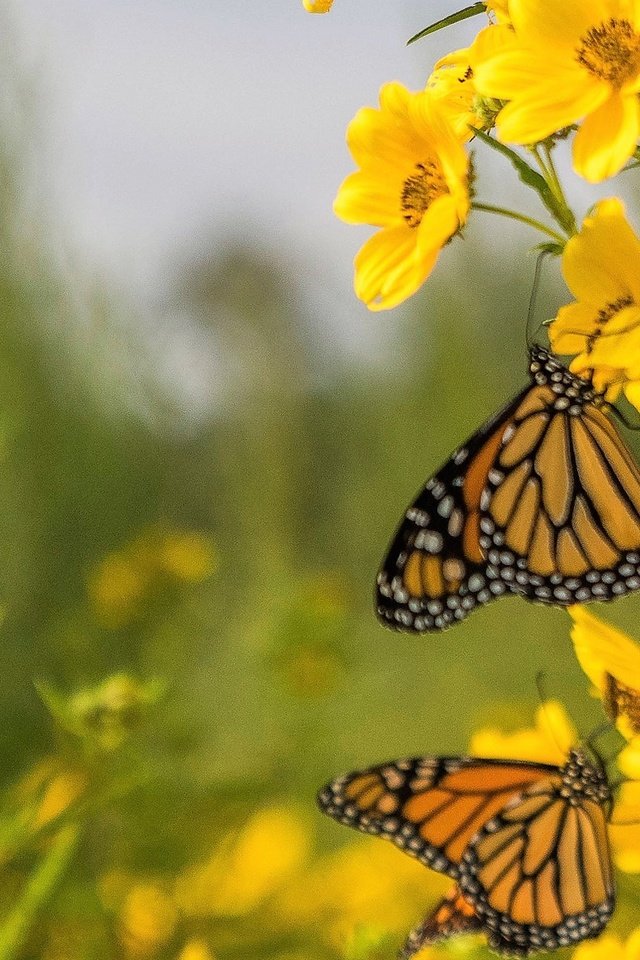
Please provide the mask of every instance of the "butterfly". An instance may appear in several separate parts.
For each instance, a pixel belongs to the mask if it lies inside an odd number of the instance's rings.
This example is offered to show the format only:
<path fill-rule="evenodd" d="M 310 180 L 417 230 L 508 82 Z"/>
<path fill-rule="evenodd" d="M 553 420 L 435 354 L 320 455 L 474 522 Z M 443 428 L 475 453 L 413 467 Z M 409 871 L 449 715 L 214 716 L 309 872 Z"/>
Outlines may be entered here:
<path fill-rule="evenodd" d="M 610 919 L 616 901 L 607 826 L 613 800 L 603 764 L 591 760 L 585 750 L 576 747 L 562 767 L 523 761 L 426 757 L 395 761 L 343 776 L 328 784 L 318 795 L 319 808 L 334 819 L 365 832 L 385 837 L 427 866 L 452 878 L 455 886 L 430 915 L 411 932 L 400 956 L 407 958 L 429 944 L 458 933 L 481 931 L 488 935 L 489 945 L 500 953 L 525 957 L 540 951 L 571 945 L 598 935 Z"/>
<path fill-rule="evenodd" d="M 392 628 L 417 632 L 438 630 L 464 618 L 476 607 L 510 591 L 540 602 L 564 606 L 614 598 L 640 588 L 640 471 L 620 435 L 602 409 L 605 401 L 588 380 L 571 373 L 544 348 L 535 346 L 530 355 L 530 384 L 451 456 L 447 463 L 430 479 L 405 514 L 377 577 L 376 607 L 380 621 Z"/>

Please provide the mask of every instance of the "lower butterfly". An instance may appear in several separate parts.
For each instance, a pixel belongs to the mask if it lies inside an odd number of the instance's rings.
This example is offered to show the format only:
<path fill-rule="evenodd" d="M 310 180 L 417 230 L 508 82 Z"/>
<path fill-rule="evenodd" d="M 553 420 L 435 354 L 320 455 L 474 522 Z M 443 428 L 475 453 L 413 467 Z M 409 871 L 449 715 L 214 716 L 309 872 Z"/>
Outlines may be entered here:
<path fill-rule="evenodd" d="M 607 823 L 613 801 L 604 768 L 580 749 L 574 749 L 563 767 L 519 761 L 426 757 L 396 761 L 341 777 L 328 784 L 318 796 L 320 808 L 334 819 L 365 832 L 383 836 L 432 869 L 450 876 L 455 884 L 447 896 L 409 936 L 401 954 L 406 960 L 425 946 L 459 933 L 484 932 L 491 947 L 501 954 L 524 957 L 543 951 L 576 944 L 600 934 L 614 910 L 615 895 Z"/>
<path fill-rule="evenodd" d="M 377 582 L 377 612 L 383 623 L 394 628 L 418 632 L 438 630 L 465 618 L 475 607 L 510 591 L 536 601 L 562 606 L 614 598 L 640 588 L 640 471 L 614 425 L 603 411 L 604 398 L 595 392 L 590 382 L 572 374 L 543 348 L 533 347 L 530 362 L 531 384 L 472 436 L 428 482 L 406 513 L 384 560 Z"/>

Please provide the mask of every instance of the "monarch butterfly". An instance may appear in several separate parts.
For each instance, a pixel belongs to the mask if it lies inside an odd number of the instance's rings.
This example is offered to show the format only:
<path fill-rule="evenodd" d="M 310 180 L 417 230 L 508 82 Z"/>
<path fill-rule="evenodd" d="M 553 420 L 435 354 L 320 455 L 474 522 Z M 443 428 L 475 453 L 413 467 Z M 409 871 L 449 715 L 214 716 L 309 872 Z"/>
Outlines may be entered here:
<path fill-rule="evenodd" d="M 608 600 L 640 588 L 640 470 L 616 429 L 602 410 L 604 399 L 587 380 L 571 373 L 543 347 L 533 347 L 530 357 L 530 383 L 515 399 L 477 431 L 430 480 L 406 512 L 377 577 L 377 613 L 382 622 L 395 629 L 419 632 L 441 629 L 466 617 L 473 608 L 510 591 L 532 600 L 561 606 L 598 600 Z"/>
<path fill-rule="evenodd" d="M 604 765 L 592 762 L 584 750 L 576 748 L 562 767 L 519 761 L 425 757 L 396 761 L 341 777 L 328 784 L 318 796 L 320 808 L 334 819 L 368 833 L 382 835 L 434 870 L 452 876 L 456 886 L 437 908 L 410 934 L 401 955 L 407 958 L 428 944 L 457 933 L 480 930 L 488 934 L 490 946 L 501 953 L 525 957 L 539 951 L 570 945 L 597 936 L 607 923 L 614 909 L 614 887 L 606 822 L 613 803 Z"/>

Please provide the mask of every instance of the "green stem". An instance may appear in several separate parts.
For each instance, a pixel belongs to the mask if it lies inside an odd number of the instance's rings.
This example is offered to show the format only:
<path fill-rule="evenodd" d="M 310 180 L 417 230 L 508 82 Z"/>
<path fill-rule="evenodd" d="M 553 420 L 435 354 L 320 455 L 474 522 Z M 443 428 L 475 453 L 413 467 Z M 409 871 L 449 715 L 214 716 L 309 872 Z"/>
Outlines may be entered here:
<path fill-rule="evenodd" d="M 566 238 L 551 228 L 539 221 L 524 214 L 508 209 L 489 204 L 473 202 L 472 209 L 492 213 L 516 220 L 525 224 L 547 235 L 562 246 L 566 243 Z"/>
<path fill-rule="evenodd" d="M 559 224 L 569 236 L 573 236 L 576 232 L 575 218 L 566 198 L 554 164 L 550 146 L 545 144 L 530 146 L 529 151 L 536 161 L 554 199 L 555 217 Z M 544 157 L 540 151 L 540 145 L 544 151 Z"/>
<path fill-rule="evenodd" d="M 38 865 L 28 880 L 19 902 L 8 914 L 0 924 L 0 960 L 16 960 L 22 953 L 33 926 L 40 912 L 51 898 L 66 872 L 77 848 L 80 832 L 77 825 L 69 825 L 60 830 L 43 859 Z"/>

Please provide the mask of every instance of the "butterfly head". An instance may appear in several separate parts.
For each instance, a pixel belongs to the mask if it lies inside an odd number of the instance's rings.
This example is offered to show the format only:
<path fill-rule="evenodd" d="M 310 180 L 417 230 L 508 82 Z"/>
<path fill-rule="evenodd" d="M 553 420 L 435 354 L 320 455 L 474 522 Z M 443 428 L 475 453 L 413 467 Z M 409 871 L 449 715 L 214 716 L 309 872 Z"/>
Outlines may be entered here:
<path fill-rule="evenodd" d="M 536 345 L 530 350 L 530 374 L 535 383 L 541 386 L 548 386 L 556 394 L 555 409 L 562 410 L 575 415 L 580 415 L 585 403 L 600 405 L 604 399 L 603 395 L 595 390 L 590 380 L 584 378 L 572 373 L 555 357 L 546 349 Z"/>
<path fill-rule="evenodd" d="M 595 763 L 584 748 L 576 747 L 571 750 L 566 764 L 562 770 L 562 795 L 573 805 L 579 805 L 586 799 L 592 800 L 599 804 L 607 804 L 611 802 L 611 792 L 605 768 L 598 758 Z"/>

